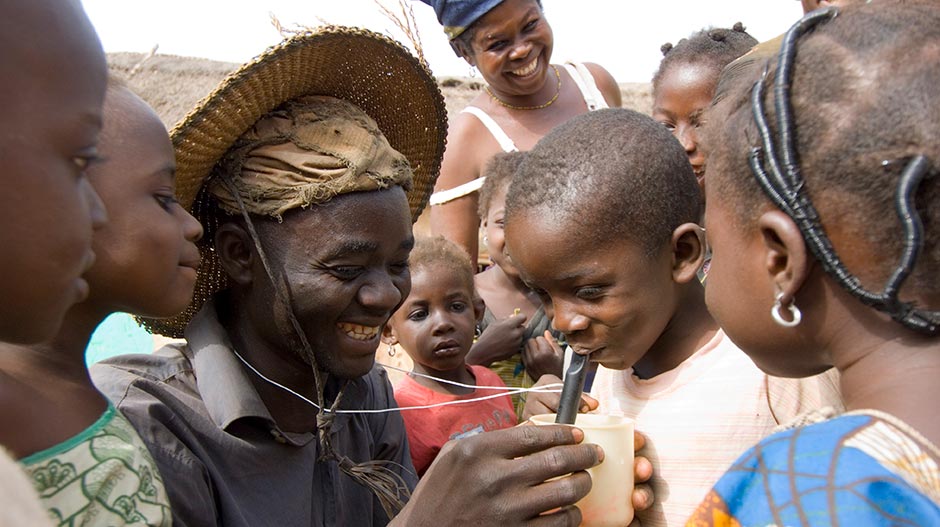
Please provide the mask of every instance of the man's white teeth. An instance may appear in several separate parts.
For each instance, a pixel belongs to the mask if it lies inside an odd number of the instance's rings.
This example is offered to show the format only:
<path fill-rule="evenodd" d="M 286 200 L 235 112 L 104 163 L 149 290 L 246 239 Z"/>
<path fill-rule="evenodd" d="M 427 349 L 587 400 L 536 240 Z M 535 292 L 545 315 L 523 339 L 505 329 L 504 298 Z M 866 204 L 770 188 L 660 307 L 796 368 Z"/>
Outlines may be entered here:
<path fill-rule="evenodd" d="M 512 72 L 514 75 L 521 76 L 526 76 L 532 74 L 536 69 L 538 65 L 538 59 L 535 59 L 528 65 Z"/>
<path fill-rule="evenodd" d="M 346 333 L 347 336 L 359 340 L 369 340 L 375 337 L 381 329 L 380 327 L 370 327 L 349 323 L 339 323 L 338 325 L 341 330 Z"/>

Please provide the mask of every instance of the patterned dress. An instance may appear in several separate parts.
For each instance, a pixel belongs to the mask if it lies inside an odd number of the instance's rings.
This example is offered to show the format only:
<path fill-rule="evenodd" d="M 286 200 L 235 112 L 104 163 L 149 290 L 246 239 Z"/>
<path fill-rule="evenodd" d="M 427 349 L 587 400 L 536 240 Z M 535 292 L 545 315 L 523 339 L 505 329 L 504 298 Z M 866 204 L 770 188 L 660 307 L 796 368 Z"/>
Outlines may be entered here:
<path fill-rule="evenodd" d="M 686 526 L 756 527 L 797 525 L 808 526 L 940 526 L 940 450 L 905 423 L 890 415 L 870 410 L 850 413 L 818 423 L 781 432 L 768 437 L 737 460 L 702 502 Z"/>
<path fill-rule="evenodd" d="M 22 463 L 54 524 L 61 526 L 171 526 L 172 522 L 168 499 L 160 476 L 149 452 L 137 433 L 127 419 L 109 403 L 108 408 L 98 420 L 83 432 L 60 444 L 22 459 Z"/>

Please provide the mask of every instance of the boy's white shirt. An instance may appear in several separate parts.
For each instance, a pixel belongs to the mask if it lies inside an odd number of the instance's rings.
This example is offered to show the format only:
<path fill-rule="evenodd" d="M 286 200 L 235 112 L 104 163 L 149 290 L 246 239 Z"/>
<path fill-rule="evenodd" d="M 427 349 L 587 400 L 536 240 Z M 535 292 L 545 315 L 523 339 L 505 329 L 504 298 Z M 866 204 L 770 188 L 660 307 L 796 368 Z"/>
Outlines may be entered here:
<path fill-rule="evenodd" d="M 842 407 L 835 370 L 807 379 L 785 379 L 769 377 L 757 368 L 749 358 L 720 331 L 709 342 L 676 368 L 651 379 L 640 379 L 632 375 L 632 370 L 611 370 L 599 365 L 590 394 L 600 402 L 597 413 L 608 413 L 615 398 L 626 417 L 636 419 L 636 429 L 645 435 L 648 444 L 639 454 L 650 459 L 654 469 L 652 483 L 656 501 L 651 509 L 638 514 L 643 527 L 683 525 L 707 492 L 734 460 L 781 424 L 790 421 L 799 415 L 825 406 Z"/>

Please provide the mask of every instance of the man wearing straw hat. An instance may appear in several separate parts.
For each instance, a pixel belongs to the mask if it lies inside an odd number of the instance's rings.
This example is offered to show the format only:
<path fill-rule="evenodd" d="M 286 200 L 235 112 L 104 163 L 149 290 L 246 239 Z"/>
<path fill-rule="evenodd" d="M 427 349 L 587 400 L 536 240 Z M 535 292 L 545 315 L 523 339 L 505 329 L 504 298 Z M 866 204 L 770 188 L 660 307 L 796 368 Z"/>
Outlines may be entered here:
<path fill-rule="evenodd" d="M 96 383 L 135 424 L 159 464 L 178 526 L 341 525 L 386 525 L 440 525 L 488 521 L 518 525 L 549 511 L 542 524 L 577 524 L 580 515 L 571 505 L 591 487 L 585 469 L 599 462 L 599 451 L 591 445 L 576 445 L 581 433 L 565 427 L 525 427 L 473 437 L 446 447 L 417 488 L 402 422 L 383 370 L 372 367 L 382 327 L 411 289 L 407 261 L 413 239 L 410 226 L 427 202 L 440 166 L 446 131 L 446 108 L 432 75 L 407 50 L 383 36 L 351 28 L 326 28 L 289 39 L 231 75 L 174 129 L 178 199 L 205 224 L 201 263 L 194 301 L 184 314 L 170 321 L 146 321 L 152 330 L 187 340 L 151 355 L 117 357 L 92 369 Z"/>

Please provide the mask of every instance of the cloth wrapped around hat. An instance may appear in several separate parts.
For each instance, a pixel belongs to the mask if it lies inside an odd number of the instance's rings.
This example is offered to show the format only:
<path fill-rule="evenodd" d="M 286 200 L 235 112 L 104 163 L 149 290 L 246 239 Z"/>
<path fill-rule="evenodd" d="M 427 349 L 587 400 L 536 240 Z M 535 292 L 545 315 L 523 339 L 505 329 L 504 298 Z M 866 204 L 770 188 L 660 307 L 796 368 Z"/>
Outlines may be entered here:
<path fill-rule="evenodd" d="M 412 170 L 405 156 L 393 149 L 372 118 L 350 102 L 328 96 L 306 96 L 288 102 L 262 118 L 234 144 L 215 169 L 226 174 L 249 214 L 279 218 L 287 211 L 324 203 L 338 195 L 384 189 L 401 185 L 407 192 L 412 186 Z M 220 177 L 214 177 L 209 184 L 209 192 L 225 212 L 235 215 L 241 214 L 238 201 Z"/>
<path fill-rule="evenodd" d="M 502 3 L 503 0 L 421 0 L 426 4 L 430 5 L 435 11 L 439 22 L 444 26 L 444 30 L 450 40 L 456 39 L 469 27 L 492 9 Z"/>

